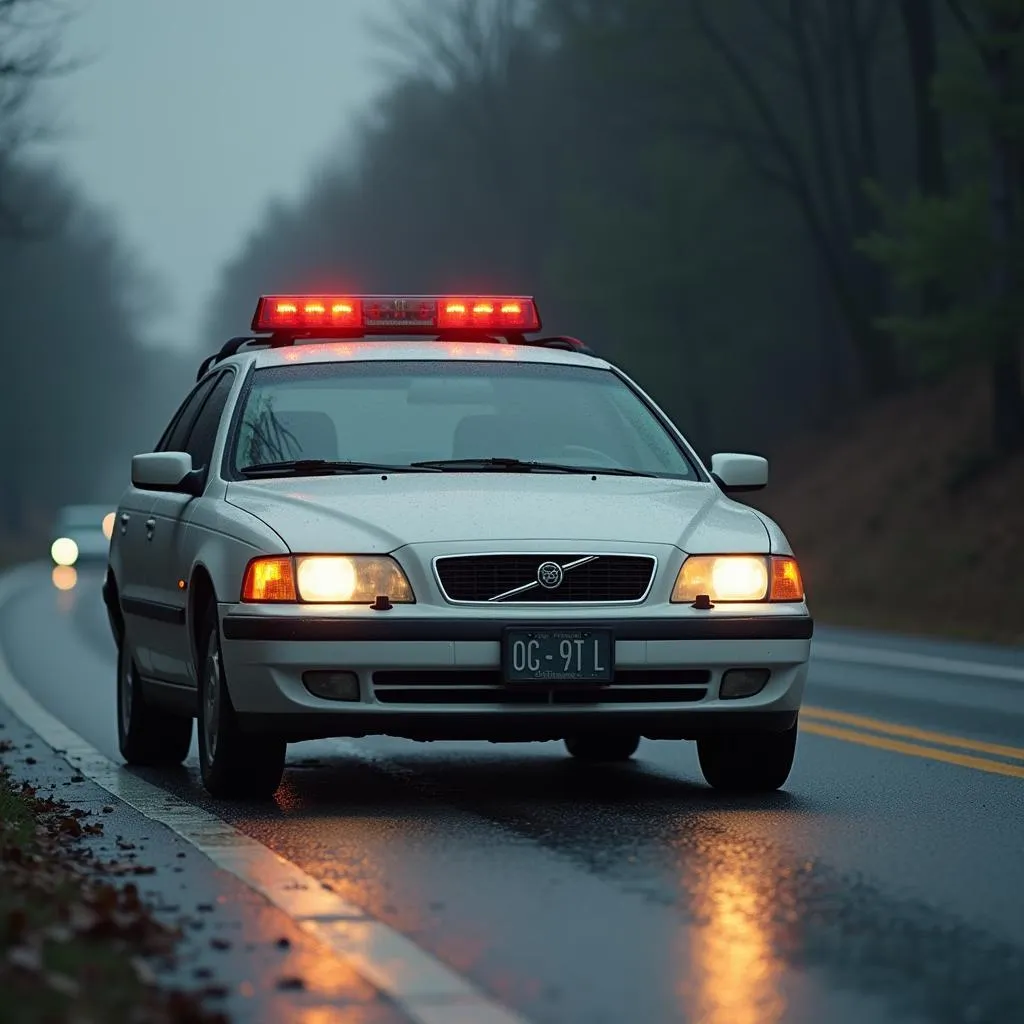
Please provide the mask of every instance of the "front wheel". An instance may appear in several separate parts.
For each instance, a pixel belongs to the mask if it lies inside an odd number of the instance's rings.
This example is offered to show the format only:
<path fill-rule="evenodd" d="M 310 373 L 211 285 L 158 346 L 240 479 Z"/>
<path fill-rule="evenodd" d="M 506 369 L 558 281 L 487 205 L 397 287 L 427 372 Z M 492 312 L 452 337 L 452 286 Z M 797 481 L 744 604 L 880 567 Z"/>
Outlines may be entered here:
<path fill-rule="evenodd" d="M 200 652 L 201 662 L 198 717 L 199 721 L 198 740 L 201 775 L 205 787 L 213 797 L 226 799 L 270 799 L 277 789 L 283 776 L 286 753 L 286 741 L 273 737 L 251 736 L 241 732 L 225 679 L 219 630 L 215 612 L 210 608 L 204 620 L 205 642 Z"/>
<path fill-rule="evenodd" d="M 794 760 L 797 735 L 797 722 L 784 732 L 731 732 L 702 738 L 697 741 L 699 763 L 705 779 L 713 788 L 732 792 L 763 793 L 779 790 L 788 779 Z"/>
<path fill-rule="evenodd" d="M 187 756 L 191 743 L 193 722 L 191 716 L 178 715 L 150 703 L 141 685 L 136 665 L 129 649 L 127 637 L 123 637 L 118 651 L 117 716 L 119 748 L 122 756 L 130 766 L 169 767 L 180 765 Z"/>
<path fill-rule="evenodd" d="M 565 739 L 565 745 L 570 755 L 577 759 L 592 762 L 616 762 L 629 760 L 637 751 L 641 738 L 634 734 L 581 734 Z"/>

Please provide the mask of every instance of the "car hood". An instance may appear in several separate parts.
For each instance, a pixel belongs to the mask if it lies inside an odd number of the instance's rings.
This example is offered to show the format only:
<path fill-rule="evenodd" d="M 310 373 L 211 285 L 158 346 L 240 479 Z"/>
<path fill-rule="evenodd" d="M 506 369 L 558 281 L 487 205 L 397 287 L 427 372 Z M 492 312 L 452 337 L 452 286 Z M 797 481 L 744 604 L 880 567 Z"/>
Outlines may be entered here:
<path fill-rule="evenodd" d="M 648 478 L 550 474 L 392 474 L 387 477 L 360 475 L 230 483 L 225 496 L 228 502 L 258 517 L 281 536 L 288 548 L 295 552 L 346 551 L 353 553 L 389 552 L 410 544 L 528 542 L 545 541 L 668 544 L 692 553 L 769 552 L 769 534 L 755 511 L 726 497 L 712 484 Z"/>

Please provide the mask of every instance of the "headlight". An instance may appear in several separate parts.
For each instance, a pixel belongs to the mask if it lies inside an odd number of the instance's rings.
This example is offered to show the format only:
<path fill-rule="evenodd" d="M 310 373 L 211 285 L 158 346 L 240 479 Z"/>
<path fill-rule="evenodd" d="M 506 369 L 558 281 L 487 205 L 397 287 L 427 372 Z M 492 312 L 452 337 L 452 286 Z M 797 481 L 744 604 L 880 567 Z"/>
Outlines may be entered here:
<path fill-rule="evenodd" d="M 73 539 L 65 537 L 55 539 L 51 546 L 51 557 L 55 564 L 61 566 L 73 566 L 79 557 L 79 547 Z"/>
<path fill-rule="evenodd" d="M 103 518 L 101 524 L 101 528 L 104 536 L 108 541 L 112 538 L 115 519 L 115 512 L 109 512 Z"/>
<path fill-rule="evenodd" d="M 700 555 L 688 557 L 684 562 L 675 582 L 671 598 L 672 603 L 693 603 L 699 595 L 707 595 L 712 602 L 758 602 L 763 600 L 798 602 L 804 600 L 804 591 L 797 561 L 792 557 L 751 555 Z"/>
<path fill-rule="evenodd" d="M 244 578 L 241 599 L 246 602 L 291 602 L 349 604 L 372 604 L 378 596 L 385 596 L 393 603 L 414 603 L 415 599 L 407 578 L 395 559 L 385 556 L 309 555 L 295 558 L 278 556 L 258 558 L 249 563 Z"/>

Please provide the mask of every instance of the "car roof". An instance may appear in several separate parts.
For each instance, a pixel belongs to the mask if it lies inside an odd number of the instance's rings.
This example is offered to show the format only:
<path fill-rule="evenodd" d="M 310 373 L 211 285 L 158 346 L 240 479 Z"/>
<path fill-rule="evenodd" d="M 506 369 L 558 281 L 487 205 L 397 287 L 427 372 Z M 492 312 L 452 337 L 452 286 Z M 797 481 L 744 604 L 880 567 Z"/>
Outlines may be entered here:
<path fill-rule="evenodd" d="M 518 362 L 610 368 L 610 363 L 595 356 L 567 350 L 496 342 L 447 342 L 416 340 L 361 340 L 304 342 L 293 345 L 246 351 L 244 361 L 260 368 L 300 364 L 340 363 L 350 361 L 432 361 L 441 360 L 464 361 L 492 361 L 498 363 Z M 224 361 L 235 361 L 236 357 Z"/>

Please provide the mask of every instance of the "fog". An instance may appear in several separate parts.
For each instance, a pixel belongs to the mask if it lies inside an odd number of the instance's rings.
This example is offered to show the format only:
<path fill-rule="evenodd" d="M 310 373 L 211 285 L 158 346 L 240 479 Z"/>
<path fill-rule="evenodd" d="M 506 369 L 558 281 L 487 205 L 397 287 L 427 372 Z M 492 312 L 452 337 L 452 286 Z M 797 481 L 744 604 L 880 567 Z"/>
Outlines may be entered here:
<path fill-rule="evenodd" d="M 700 446 L 773 452 L 794 438 L 833 430 L 893 395 L 974 364 L 987 367 L 992 413 L 978 458 L 1001 458 L 1024 444 L 1019 284 L 1021 147 L 1013 131 L 989 132 L 1002 114 L 1019 118 L 1020 76 L 993 79 L 994 57 L 977 31 L 1003 17 L 989 0 L 954 5 L 926 0 L 809 0 L 799 5 L 731 0 L 442 0 L 427 4 L 313 0 L 192 0 L 172 5 L 103 0 L 52 28 L 62 53 L 82 63 L 46 81 L 41 35 L 9 19 L 0 32 L 1 54 L 36 63 L 0 81 L 2 328 L 10 399 L 5 405 L 4 528 L 16 534 L 35 513 L 65 501 L 114 499 L 127 474 L 127 456 L 150 445 L 189 384 L 202 355 L 247 326 L 260 291 L 325 287 L 382 291 L 497 290 L 536 294 L 547 328 L 578 335 L 641 379 Z M 370 12 L 393 15 L 389 34 L 367 24 Z M 994 186 L 1013 199 L 993 203 Z"/>

